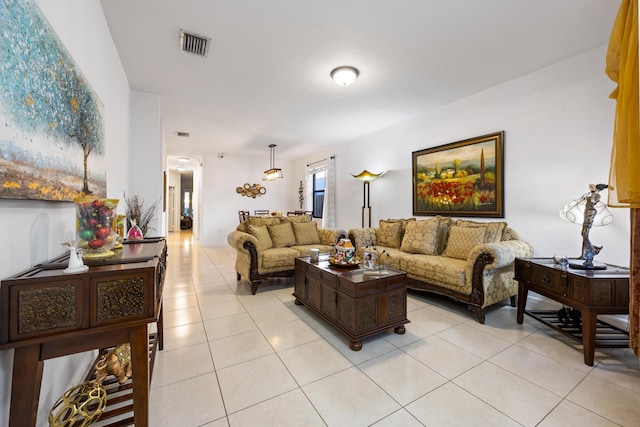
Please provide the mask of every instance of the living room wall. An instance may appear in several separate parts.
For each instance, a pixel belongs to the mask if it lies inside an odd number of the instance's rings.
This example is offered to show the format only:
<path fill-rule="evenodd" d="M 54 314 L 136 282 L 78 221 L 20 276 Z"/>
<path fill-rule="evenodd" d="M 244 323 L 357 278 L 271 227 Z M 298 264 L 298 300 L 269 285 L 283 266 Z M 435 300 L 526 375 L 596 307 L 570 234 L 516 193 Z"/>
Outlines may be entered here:
<path fill-rule="evenodd" d="M 238 210 L 249 210 L 252 216 L 255 209 L 266 209 L 270 211 L 281 211 L 294 210 L 299 206 L 298 197 L 298 183 L 292 172 L 292 163 L 278 158 L 276 165 L 283 170 L 284 178 L 272 182 L 262 181 L 263 171 L 269 168 L 269 151 L 265 144 L 264 156 L 233 155 L 216 153 L 205 153 L 202 157 L 202 190 L 198 204 L 201 220 L 195 222 L 199 236 L 200 243 L 204 245 L 226 245 L 228 233 L 238 227 Z M 267 191 L 265 195 L 254 198 L 242 196 L 236 192 L 236 188 L 245 184 L 259 184 L 265 187 Z"/>
<path fill-rule="evenodd" d="M 98 0 L 38 0 L 37 4 L 103 103 L 107 151 L 107 197 L 121 198 L 130 179 L 128 150 L 130 137 L 129 121 L 130 113 L 130 88 Z M 33 265 L 64 253 L 61 242 L 73 240 L 75 232 L 75 208 L 72 203 L 11 200 L 0 200 L 0 239 L 3 243 L 0 247 L 0 279 L 13 275 Z M 38 425 L 47 425 L 46 417 L 52 405 L 67 388 L 80 382 L 94 358 L 93 354 L 83 354 L 49 360 L 45 364 L 38 419 Z M 13 350 L 0 351 L 0 425 L 8 425 Z M 123 213 L 125 208 L 121 205 L 118 210 Z"/>
<path fill-rule="evenodd" d="M 376 225 L 380 218 L 412 217 L 412 152 L 501 130 L 505 130 L 505 220 L 526 240 L 534 246 L 536 256 L 578 256 L 581 248 L 580 226 L 566 222 L 557 213 L 563 205 L 587 192 L 589 183 L 607 183 L 615 105 L 608 97 L 615 85 L 604 75 L 606 45 L 429 112 L 403 123 L 295 161 L 295 175 L 303 177 L 305 164 L 336 154 L 337 200 L 337 224 L 346 230 L 361 226 L 362 184 L 351 176 L 365 169 L 377 173 L 387 170 L 385 175 L 371 184 L 372 223 Z M 595 260 L 629 266 L 629 211 L 625 209 L 611 209 L 615 220 L 610 226 L 593 228 L 590 237 L 595 244 L 605 246 Z M 603 201 L 608 196 L 604 190 Z"/>

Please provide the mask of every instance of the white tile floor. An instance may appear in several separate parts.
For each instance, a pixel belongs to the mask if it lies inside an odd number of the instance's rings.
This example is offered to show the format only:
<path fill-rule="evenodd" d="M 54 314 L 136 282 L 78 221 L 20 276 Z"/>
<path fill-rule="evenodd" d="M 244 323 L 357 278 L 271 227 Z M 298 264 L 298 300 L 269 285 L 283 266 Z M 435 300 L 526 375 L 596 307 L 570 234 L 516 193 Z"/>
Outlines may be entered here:
<path fill-rule="evenodd" d="M 346 337 L 305 308 L 294 304 L 291 278 L 267 282 L 252 296 L 247 281 L 236 282 L 234 249 L 224 246 L 205 248 L 192 241 L 191 233 L 183 231 L 168 235 L 169 256 L 164 295 L 165 349 L 157 353 L 151 389 L 151 426 L 201 426 L 379 426 L 640 426 L 640 365 L 630 349 L 597 349 L 595 366 L 585 366 L 581 346 L 526 316 L 524 325 L 516 325 L 516 309 L 506 305 L 490 310 L 485 325 L 480 325 L 465 306 L 440 297 L 411 293 L 408 299 L 409 321 L 405 336 L 389 332 L 364 340 L 361 352 L 350 351 Z M 530 300 L 530 305 L 556 306 L 546 300 Z"/>

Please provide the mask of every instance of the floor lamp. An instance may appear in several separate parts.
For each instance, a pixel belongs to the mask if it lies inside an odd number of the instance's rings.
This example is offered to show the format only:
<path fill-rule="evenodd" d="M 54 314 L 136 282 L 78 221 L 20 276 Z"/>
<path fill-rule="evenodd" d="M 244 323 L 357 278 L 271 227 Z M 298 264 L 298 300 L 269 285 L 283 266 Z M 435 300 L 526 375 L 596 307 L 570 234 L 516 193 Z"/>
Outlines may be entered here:
<path fill-rule="evenodd" d="M 382 176 L 386 172 L 382 172 L 378 174 L 371 173 L 365 169 L 360 174 L 356 175 L 351 174 L 355 178 L 363 181 L 363 195 L 362 218 L 362 227 L 365 227 L 365 216 L 367 219 L 368 227 L 371 227 L 371 218 L 370 195 L 370 182 Z"/>

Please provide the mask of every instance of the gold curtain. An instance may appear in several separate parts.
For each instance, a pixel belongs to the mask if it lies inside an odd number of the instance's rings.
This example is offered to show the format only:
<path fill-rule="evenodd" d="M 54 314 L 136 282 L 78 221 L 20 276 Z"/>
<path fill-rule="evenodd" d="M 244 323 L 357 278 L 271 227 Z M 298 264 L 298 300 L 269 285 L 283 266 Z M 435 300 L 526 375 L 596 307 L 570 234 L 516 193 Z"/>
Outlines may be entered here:
<path fill-rule="evenodd" d="M 609 97 L 616 99 L 616 109 L 609 181 L 609 206 L 631 208 L 631 261 L 629 322 L 630 346 L 636 355 L 640 357 L 640 148 L 639 111 L 638 37 L 638 0 L 622 0 L 611 34 L 606 60 L 606 74 L 618 85 Z"/>

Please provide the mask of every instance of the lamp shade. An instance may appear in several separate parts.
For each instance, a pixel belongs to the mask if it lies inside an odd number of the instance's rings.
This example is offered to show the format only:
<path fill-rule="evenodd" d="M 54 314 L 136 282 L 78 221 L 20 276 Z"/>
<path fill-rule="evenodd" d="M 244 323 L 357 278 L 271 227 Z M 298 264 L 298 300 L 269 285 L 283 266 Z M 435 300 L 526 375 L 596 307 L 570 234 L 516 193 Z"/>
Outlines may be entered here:
<path fill-rule="evenodd" d="M 338 84 L 342 86 L 346 86 L 351 84 L 355 81 L 359 74 L 359 72 L 356 68 L 349 66 L 342 66 L 338 67 L 331 71 L 331 76 L 334 81 Z"/>
<path fill-rule="evenodd" d="M 274 166 L 275 160 L 275 150 L 276 144 L 269 144 L 270 152 L 270 167 L 268 170 L 264 171 L 262 180 L 267 181 L 272 181 L 278 179 L 283 179 L 283 174 L 281 169 Z"/>
<path fill-rule="evenodd" d="M 378 174 L 372 173 L 368 171 L 365 168 L 360 174 L 356 175 L 351 175 L 355 178 L 364 181 L 372 181 L 382 176 L 386 171 L 382 172 Z"/>
<path fill-rule="evenodd" d="M 559 214 L 562 219 L 580 225 L 584 224 L 584 214 L 586 207 L 586 197 L 582 197 L 572 201 L 559 210 Z M 613 216 L 605 203 L 598 201 L 594 206 L 596 213 L 591 226 L 607 226 L 613 222 Z"/>
<path fill-rule="evenodd" d="M 264 172 L 263 178 L 263 180 L 270 181 L 283 178 L 283 174 L 281 169 L 279 168 L 272 168 Z"/>

